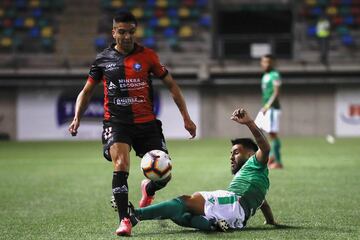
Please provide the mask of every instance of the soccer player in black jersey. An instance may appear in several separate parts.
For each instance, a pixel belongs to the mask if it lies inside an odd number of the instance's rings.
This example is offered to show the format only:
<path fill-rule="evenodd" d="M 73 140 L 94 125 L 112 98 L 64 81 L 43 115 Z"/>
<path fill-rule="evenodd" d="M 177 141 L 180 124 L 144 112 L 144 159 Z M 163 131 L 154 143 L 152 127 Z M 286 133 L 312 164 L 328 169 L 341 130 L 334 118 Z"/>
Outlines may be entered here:
<path fill-rule="evenodd" d="M 127 212 L 128 202 L 128 186 L 127 181 L 130 163 L 129 152 L 133 147 L 138 157 L 142 157 L 148 151 L 158 149 L 167 152 L 165 141 L 162 131 L 161 122 L 157 120 L 153 110 L 153 93 L 150 73 L 162 80 L 169 90 L 182 116 L 185 128 L 190 134 L 193 139 L 196 135 L 196 126 L 189 115 L 185 101 L 179 87 L 165 67 L 161 64 L 157 55 L 153 50 L 140 45 L 135 42 L 135 33 L 137 26 L 137 20 L 130 12 L 122 12 L 114 17 L 112 33 L 115 43 L 105 50 L 98 54 L 90 70 L 87 82 L 77 98 L 74 118 L 69 127 L 70 134 L 76 136 L 80 123 L 81 117 L 84 112 L 97 85 L 102 81 L 104 86 L 104 109 L 103 134 L 102 139 L 104 147 L 104 157 L 113 163 L 114 168 L 112 184 L 113 195 L 118 209 L 120 224 L 116 231 L 117 235 L 130 236 L 132 226 Z M 160 182 L 155 182 L 148 180 L 143 180 L 141 184 L 142 196 L 139 205 L 143 207 L 150 205 L 154 198 L 155 192 L 164 187 L 170 179 L 170 177 Z"/>

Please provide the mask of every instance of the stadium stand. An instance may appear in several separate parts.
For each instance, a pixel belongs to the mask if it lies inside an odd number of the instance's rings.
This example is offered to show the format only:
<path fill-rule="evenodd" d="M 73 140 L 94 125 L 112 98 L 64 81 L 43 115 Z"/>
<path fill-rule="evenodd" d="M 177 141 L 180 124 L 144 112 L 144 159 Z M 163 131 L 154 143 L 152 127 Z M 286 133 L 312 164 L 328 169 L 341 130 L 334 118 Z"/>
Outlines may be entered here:
<path fill-rule="evenodd" d="M 79 68 L 88 68 L 97 52 L 107 47 L 112 40 L 111 35 L 111 18 L 116 11 L 125 9 L 131 11 L 139 20 L 139 27 L 136 34 L 140 42 L 149 47 L 156 49 L 164 63 L 171 67 L 191 67 L 198 69 L 207 69 L 208 65 L 217 67 L 223 63 L 213 58 L 212 50 L 218 47 L 214 37 L 214 30 L 218 27 L 211 21 L 217 21 L 213 1 L 203 0 L 76 0 L 76 4 L 71 0 L 2 0 L 0 4 L 0 68 L 62 68 L 66 69 Z M 293 32 L 293 50 L 292 61 L 286 64 L 300 65 L 304 63 L 318 63 L 319 48 L 315 35 L 315 23 L 319 16 L 325 14 L 330 18 L 332 27 L 330 46 L 330 64 L 347 61 L 351 63 L 360 61 L 360 53 L 358 49 L 360 33 L 360 0 L 322 0 L 282 1 L 278 0 L 279 4 L 289 4 L 294 17 Z M 276 1 L 269 1 L 263 0 L 259 3 L 247 0 L 219 1 L 218 2 L 252 5 L 257 8 L 256 4 L 267 3 L 275 4 Z M 257 67 L 257 60 L 246 59 L 240 65 L 249 64 Z M 235 67 L 239 65 L 239 59 L 225 60 L 225 65 L 229 63 Z"/>
<path fill-rule="evenodd" d="M 17 0 L 13 1 L 9 0 L 0 1 L 0 54 L 4 55 L 17 54 L 20 59 L 22 54 L 54 53 L 56 48 L 56 38 L 55 36 L 59 28 L 59 23 L 58 18 L 64 8 L 64 4 L 63 0 L 56 0 L 52 1 L 48 0 Z"/>
<path fill-rule="evenodd" d="M 98 34 L 94 42 L 94 46 L 97 51 L 101 51 L 104 48 L 112 41 L 110 33 L 111 31 L 111 18 L 118 10 L 129 10 L 136 16 L 139 21 L 139 28 L 136 34 L 140 42 L 146 46 L 160 51 L 162 56 L 167 59 L 166 62 L 174 61 L 174 58 L 179 58 L 174 62 L 182 62 L 186 57 L 190 58 L 194 61 L 200 57 L 209 57 L 210 41 L 210 31 L 211 21 L 209 9 L 209 2 L 206 0 L 184 0 L 180 1 L 174 0 L 145 0 L 141 1 L 109 0 L 101 0 L 102 17 L 99 22 Z"/>
<path fill-rule="evenodd" d="M 322 16 L 326 16 L 330 21 L 331 25 L 330 56 L 333 61 L 351 61 L 355 58 L 359 60 L 360 56 L 354 49 L 358 47 L 359 43 L 358 40 L 360 36 L 360 0 L 305 0 L 299 7 L 300 10 L 298 15 L 299 19 L 297 25 L 300 26 L 304 24 L 305 31 L 299 31 L 306 34 L 303 38 L 304 41 L 300 42 L 301 48 L 305 53 L 305 55 L 313 55 L 318 47 L 316 40 L 316 21 Z"/>

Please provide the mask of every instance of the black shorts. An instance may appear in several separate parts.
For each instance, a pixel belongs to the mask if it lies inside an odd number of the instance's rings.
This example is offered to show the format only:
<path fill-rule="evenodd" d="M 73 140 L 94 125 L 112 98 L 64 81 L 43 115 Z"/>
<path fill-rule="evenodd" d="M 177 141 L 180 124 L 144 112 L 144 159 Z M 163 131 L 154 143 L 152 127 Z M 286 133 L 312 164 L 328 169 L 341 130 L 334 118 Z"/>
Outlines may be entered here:
<path fill-rule="evenodd" d="M 110 147 L 115 143 L 119 142 L 128 144 L 130 148 L 134 148 L 137 156 L 141 157 L 149 151 L 154 150 L 161 150 L 168 153 L 166 145 L 165 139 L 162 132 L 162 124 L 160 120 L 155 120 L 150 122 L 138 124 L 129 124 L 113 123 L 106 121 L 103 122 L 103 132 L 102 136 L 103 150 L 104 157 L 109 161 L 111 161 L 110 151 Z"/>

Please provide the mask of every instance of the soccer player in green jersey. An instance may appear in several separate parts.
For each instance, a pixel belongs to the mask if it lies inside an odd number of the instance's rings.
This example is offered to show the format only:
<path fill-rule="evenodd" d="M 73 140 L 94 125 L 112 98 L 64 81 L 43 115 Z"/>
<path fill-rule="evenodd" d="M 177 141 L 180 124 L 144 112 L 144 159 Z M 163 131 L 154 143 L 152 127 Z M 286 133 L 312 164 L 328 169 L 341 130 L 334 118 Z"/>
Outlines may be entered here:
<path fill-rule="evenodd" d="M 281 83 L 281 78 L 279 72 L 274 68 L 275 60 L 273 56 L 269 54 L 262 57 L 261 60 L 261 66 L 264 71 L 261 81 L 262 93 L 262 102 L 263 106 L 256 118 L 255 122 L 258 126 L 269 134 L 271 144 L 271 148 L 269 160 L 269 168 L 283 168 L 280 151 L 281 145 L 280 139 L 278 135 L 280 122 L 280 118 L 281 112 L 279 99 Z"/>
<path fill-rule="evenodd" d="M 247 126 L 255 138 L 256 144 L 251 138 L 239 138 L 232 141 L 232 146 L 230 160 L 232 173 L 235 175 L 227 190 L 220 190 L 209 192 L 196 192 L 190 196 L 186 195 L 143 208 L 135 209 L 131 204 L 129 207 L 130 218 L 133 226 L 137 224 L 139 221 L 157 219 L 170 219 L 177 224 L 186 227 L 190 227 L 208 231 L 218 230 L 225 231 L 229 228 L 234 229 L 240 229 L 244 227 L 248 219 L 255 214 L 256 210 L 260 208 L 264 215 L 266 224 L 276 225 L 271 209 L 265 198 L 265 196 L 269 188 L 268 170 L 267 165 L 270 150 L 270 146 L 266 138 L 244 109 L 236 109 L 230 118 L 234 121 Z"/>

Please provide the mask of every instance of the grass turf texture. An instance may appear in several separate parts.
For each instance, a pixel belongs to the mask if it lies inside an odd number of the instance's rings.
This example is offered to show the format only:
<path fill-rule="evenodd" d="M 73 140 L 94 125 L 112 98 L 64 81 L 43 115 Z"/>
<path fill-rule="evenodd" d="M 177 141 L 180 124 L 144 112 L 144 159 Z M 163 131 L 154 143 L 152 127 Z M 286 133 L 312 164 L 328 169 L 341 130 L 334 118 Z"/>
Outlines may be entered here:
<path fill-rule="evenodd" d="M 117 215 L 111 208 L 109 202 L 111 192 L 112 164 L 105 161 L 101 155 L 101 146 L 99 142 L 0 142 L 0 239 L 118 239 L 113 233 L 117 226 Z M 249 221 L 246 230 L 227 233 L 206 233 L 191 229 L 181 228 L 169 221 L 152 221 L 142 222 L 133 229 L 133 238 L 144 239 L 319 239 L 357 239 L 360 235 L 360 211 L 358 205 L 360 201 L 359 183 L 360 179 L 360 139 L 340 139 L 334 144 L 329 144 L 322 138 L 288 138 L 283 140 L 283 155 L 285 170 L 271 170 L 270 175 L 271 186 L 267 197 L 277 221 L 287 227 L 277 229 L 263 224 L 264 219 L 260 211 Z M 195 191 L 225 189 L 231 179 L 229 160 L 230 145 L 228 140 L 202 140 L 188 141 L 169 141 L 168 145 L 173 161 L 173 179 L 165 189 L 157 194 L 155 202 L 169 199 L 184 194 L 190 194 Z M 135 158 L 132 151 L 131 171 L 129 179 L 130 199 L 137 205 L 140 195 L 139 185 L 142 178 L 139 159 Z"/>

